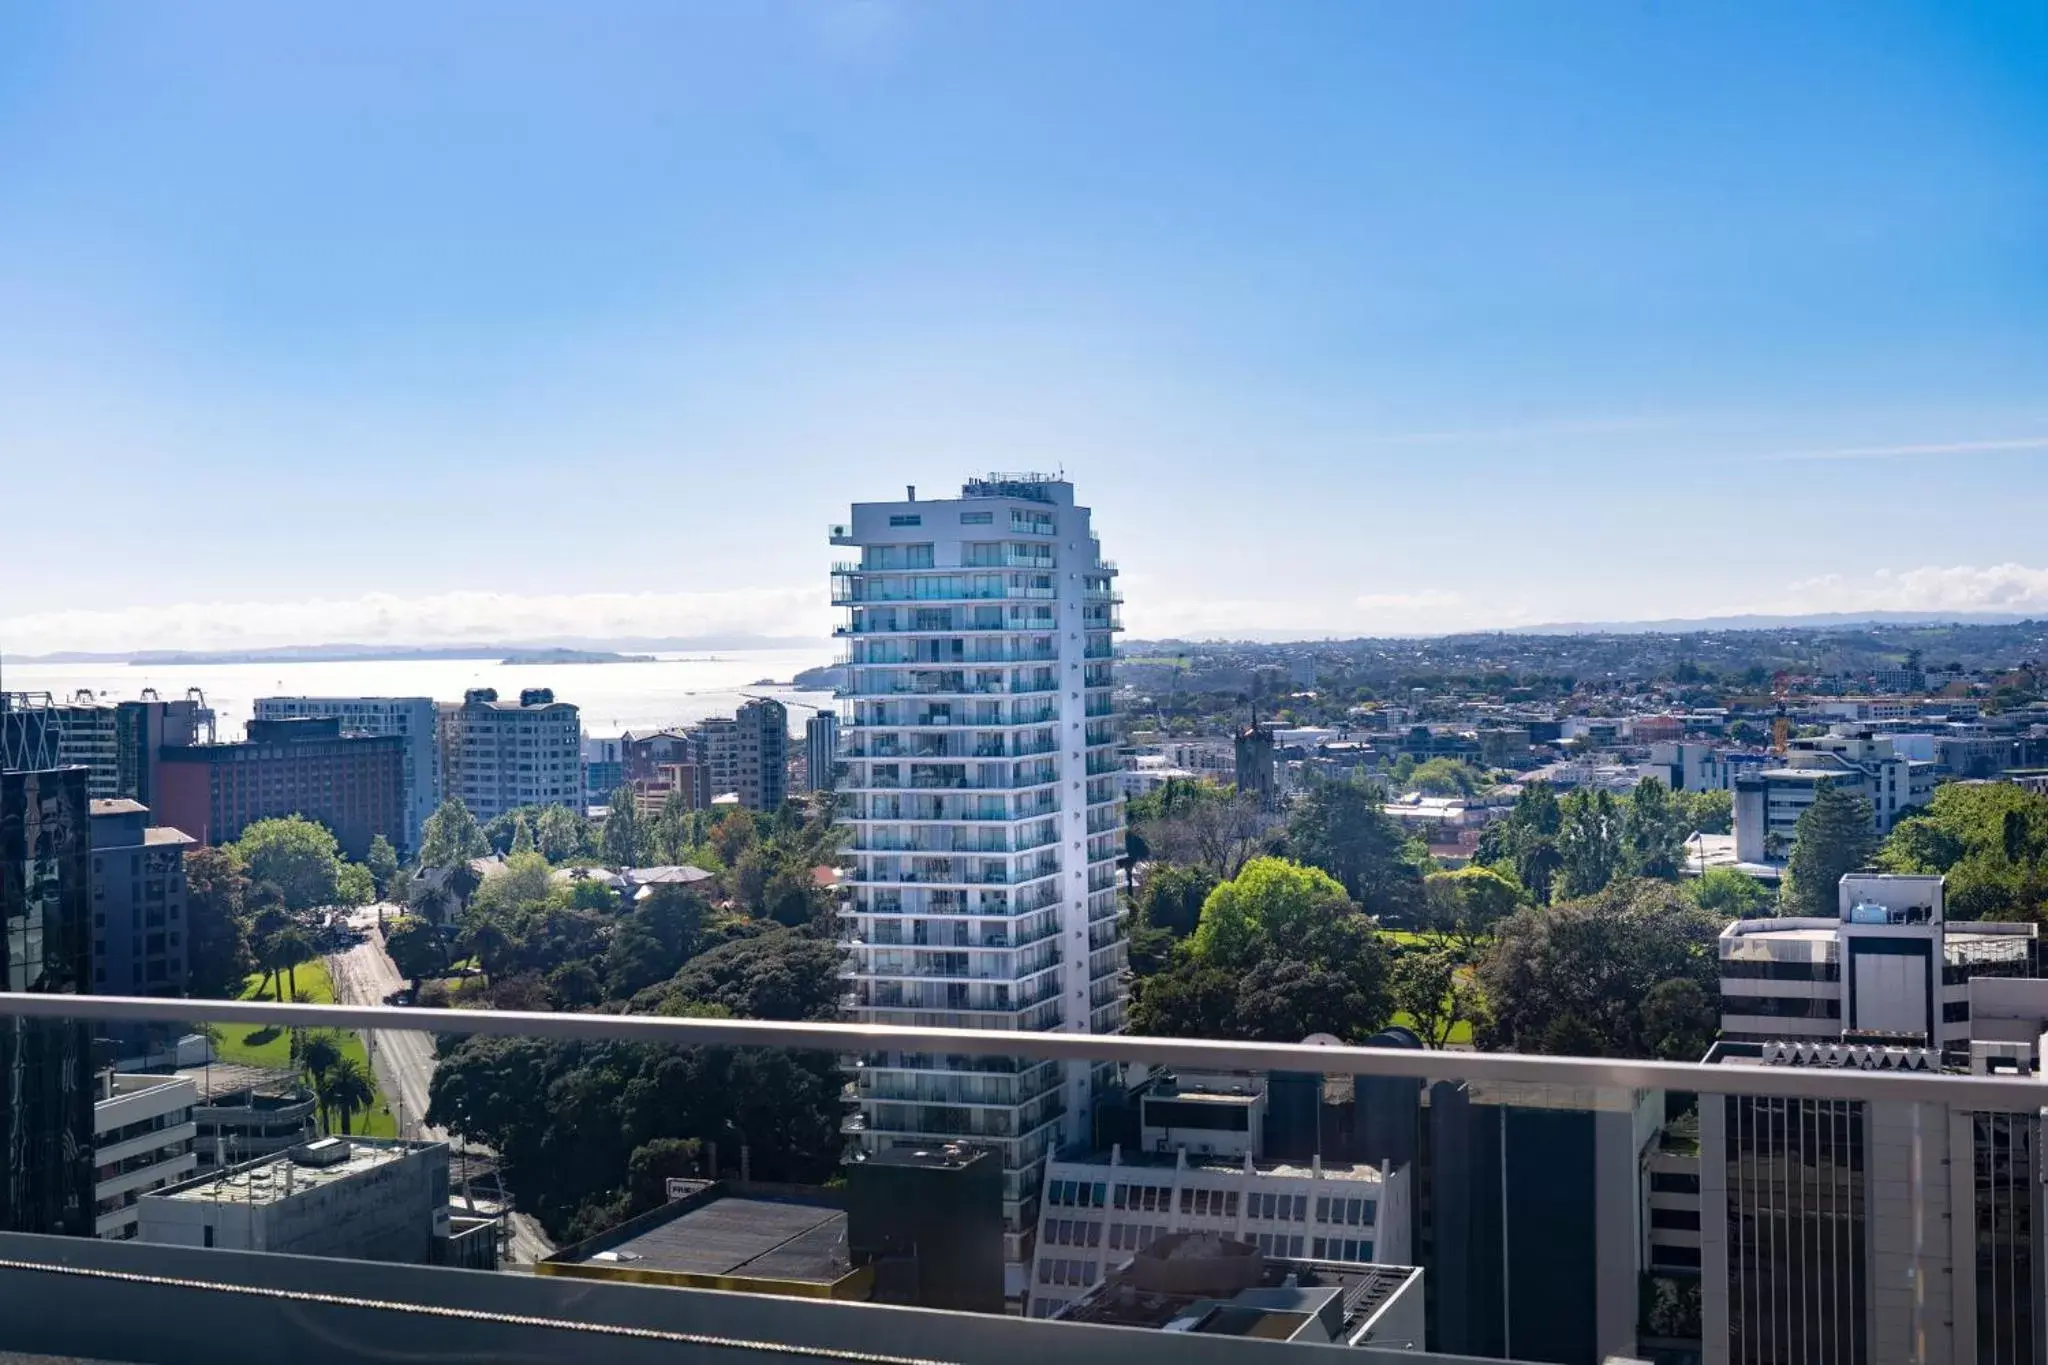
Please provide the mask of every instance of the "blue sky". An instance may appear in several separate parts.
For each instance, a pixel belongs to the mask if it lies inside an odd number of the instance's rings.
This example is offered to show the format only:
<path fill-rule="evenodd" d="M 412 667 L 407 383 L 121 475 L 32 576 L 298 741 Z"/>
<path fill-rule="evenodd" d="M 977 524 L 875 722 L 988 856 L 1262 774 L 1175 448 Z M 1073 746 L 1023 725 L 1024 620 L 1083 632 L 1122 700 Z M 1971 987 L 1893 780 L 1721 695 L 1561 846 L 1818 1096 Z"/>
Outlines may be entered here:
<path fill-rule="evenodd" d="M 0 11 L 0 581 L 0 635 L 11 650 L 610 631 L 823 633 L 827 526 L 849 503 L 990 468 L 1065 468 L 1123 566 L 1132 634 L 1417 632 L 1538 621 L 1861 608 L 2048 609 L 2048 7 L 2004 4 L 918 3 L 127 5 L 47 2 Z"/>

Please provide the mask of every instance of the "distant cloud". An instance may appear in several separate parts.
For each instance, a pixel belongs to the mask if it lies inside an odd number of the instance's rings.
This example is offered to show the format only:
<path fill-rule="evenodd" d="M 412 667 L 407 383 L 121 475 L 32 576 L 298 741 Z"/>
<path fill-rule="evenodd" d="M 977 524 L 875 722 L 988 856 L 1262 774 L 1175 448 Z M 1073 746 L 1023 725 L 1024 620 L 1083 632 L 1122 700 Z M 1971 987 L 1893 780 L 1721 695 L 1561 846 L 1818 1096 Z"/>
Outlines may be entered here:
<path fill-rule="evenodd" d="M 822 589 L 813 587 L 689 593 L 593 593 L 526 596 L 470 590 L 413 598 L 374 593 L 355 598 L 270 602 L 196 602 L 103 611 L 59 610 L 0 619 L 0 644 L 10 655 L 72 651 L 116 652 L 155 649 L 225 649 L 340 642 L 415 644 L 736 634 L 823 637 L 832 623 Z"/>
<path fill-rule="evenodd" d="M 2010 563 L 1988 566 L 1928 566 L 1907 570 L 1880 570 L 1864 578 L 1830 574 L 1791 583 L 1783 609 L 1794 611 L 1927 611 L 2048 612 L 2048 569 Z"/>
<path fill-rule="evenodd" d="M 1915 444 L 1891 445 L 1774 453 L 1760 458 L 1775 461 L 1839 461 L 1913 459 L 1933 456 L 1982 454 L 2040 450 L 2048 450 L 2048 435 L 2037 436 Z"/>

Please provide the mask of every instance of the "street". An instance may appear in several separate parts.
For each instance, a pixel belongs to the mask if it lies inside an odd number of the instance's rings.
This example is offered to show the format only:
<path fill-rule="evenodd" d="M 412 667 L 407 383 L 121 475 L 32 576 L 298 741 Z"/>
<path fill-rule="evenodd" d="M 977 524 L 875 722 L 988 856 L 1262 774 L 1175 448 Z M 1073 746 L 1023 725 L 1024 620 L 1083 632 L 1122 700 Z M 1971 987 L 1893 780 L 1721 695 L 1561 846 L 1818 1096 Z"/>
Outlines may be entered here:
<path fill-rule="evenodd" d="M 388 1098 L 403 1137 L 459 1143 L 443 1130 L 425 1125 L 435 1061 L 433 1036 L 418 1030 L 365 1030 L 363 1036 L 380 1091 Z M 338 1003 L 376 1006 L 408 984 L 385 951 L 377 926 L 377 907 L 358 908 L 349 922 L 364 935 L 356 945 L 327 959 Z M 516 1212 L 509 1215 L 511 1261 L 529 1265 L 555 1250 L 533 1218 Z M 386 906 L 387 915 L 402 913 L 401 907 Z M 482 1151 L 471 1144 L 465 1150 Z"/>

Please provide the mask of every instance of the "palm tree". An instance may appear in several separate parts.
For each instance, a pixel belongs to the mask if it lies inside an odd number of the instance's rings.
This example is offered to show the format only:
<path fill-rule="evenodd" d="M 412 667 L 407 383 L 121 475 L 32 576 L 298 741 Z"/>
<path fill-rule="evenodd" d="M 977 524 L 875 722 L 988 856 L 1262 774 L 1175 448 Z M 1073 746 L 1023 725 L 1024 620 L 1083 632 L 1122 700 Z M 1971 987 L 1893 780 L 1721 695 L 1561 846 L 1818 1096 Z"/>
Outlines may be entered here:
<path fill-rule="evenodd" d="M 315 1033 L 306 1039 L 300 1053 L 300 1060 L 311 1081 L 320 1112 L 321 1131 L 326 1131 L 328 1126 L 327 1076 L 342 1059 L 340 1048 L 330 1035 Z"/>
<path fill-rule="evenodd" d="M 295 970 L 298 964 L 312 960 L 316 955 L 315 949 L 303 931 L 293 926 L 278 933 L 271 941 L 271 949 L 274 956 L 273 971 L 281 969 L 287 974 L 289 990 L 293 997 L 297 995 Z"/>
<path fill-rule="evenodd" d="M 352 1056 L 342 1056 L 326 1070 L 324 1080 L 324 1105 L 339 1115 L 341 1131 L 345 1134 L 349 1132 L 353 1115 L 359 1109 L 367 1109 L 375 1100 L 375 1087 L 363 1065 Z"/>
<path fill-rule="evenodd" d="M 420 918 L 437 927 L 444 923 L 453 900 L 449 891 L 438 885 L 427 884 L 415 894 L 411 902 L 411 908 Z"/>
<path fill-rule="evenodd" d="M 466 861 L 450 870 L 446 883 L 447 888 L 462 909 L 466 910 L 470 898 L 482 884 L 482 876 Z"/>

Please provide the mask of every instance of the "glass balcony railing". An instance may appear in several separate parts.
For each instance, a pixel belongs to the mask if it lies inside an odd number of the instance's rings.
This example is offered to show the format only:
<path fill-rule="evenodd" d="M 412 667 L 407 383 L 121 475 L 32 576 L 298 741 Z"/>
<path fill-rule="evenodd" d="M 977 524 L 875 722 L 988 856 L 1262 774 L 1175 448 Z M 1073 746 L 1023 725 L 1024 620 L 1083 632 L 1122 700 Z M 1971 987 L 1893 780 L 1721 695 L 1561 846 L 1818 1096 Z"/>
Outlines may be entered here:
<path fill-rule="evenodd" d="M 841 943 L 761 925 L 750 934 L 691 949 L 652 983 L 625 952 L 545 963 L 560 937 L 522 947 L 534 959 L 420 963 L 422 1007 L 375 1004 L 405 986 L 372 930 L 295 969 L 300 992 L 346 1004 L 277 1004 L 265 973 L 235 1001 L 0 994 L 0 1055 L 11 1081 L 0 1129 L 15 1154 L 0 1204 L 0 1354 L 127 1362 L 420 1360 L 799 1361 L 967 1365 L 1030 1353 L 1088 1365 L 1256 1365 L 1288 1359 L 1392 1365 L 1397 1361 L 1768 1359 L 1756 1341 L 1800 1341 L 1809 1360 L 2040 1359 L 2043 1076 L 2039 1052 L 2048 996 L 2027 979 L 1993 981 L 2002 1015 L 1978 1007 L 1965 1050 L 1944 1055 L 1893 1037 L 1716 1046 L 1702 1063 L 1524 1055 L 1423 1046 L 1413 1029 L 1372 1035 L 1373 1047 L 1128 1036 L 1122 943 L 1108 930 L 1046 936 L 1030 980 L 983 978 L 969 949 L 895 950 L 944 970 L 840 979 Z M 1314 1002 L 1275 1029 L 1319 1033 Z"/>

